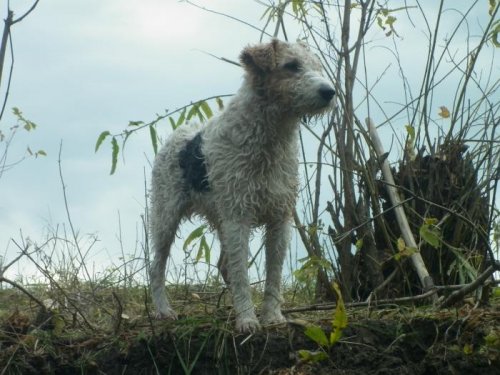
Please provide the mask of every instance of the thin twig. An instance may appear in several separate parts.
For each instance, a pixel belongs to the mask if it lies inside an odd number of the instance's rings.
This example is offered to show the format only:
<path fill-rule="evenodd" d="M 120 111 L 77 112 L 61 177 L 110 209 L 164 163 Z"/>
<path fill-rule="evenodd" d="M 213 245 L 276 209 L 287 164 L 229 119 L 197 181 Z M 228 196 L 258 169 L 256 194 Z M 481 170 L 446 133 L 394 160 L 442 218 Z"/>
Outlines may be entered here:
<path fill-rule="evenodd" d="M 185 0 L 186 3 L 197 8 L 202 10 L 216 15 L 225 17 L 242 24 L 247 26 L 268 36 L 271 37 L 273 36 L 269 34 L 263 30 L 251 24 L 236 17 L 232 16 L 228 14 L 213 10 L 197 4 L 191 1 L 187 0 Z"/>
<path fill-rule="evenodd" d="M 428 298 L 433 296 L 437 291 L 436 289 L 432 289 L 422 294 L 416 296 L 399 298 L 378 300 L 375 304 L 370 302 L 365 301 L 361 302 L 357 302 L 345 303 L 345 307 L 354 307 L 373 306 L 373 305 L 377 306 L 395 304 L 401 304 L 420 301 Z M 284 313 L 291 313 L 313 311 L 318 311 L 331 310 L 335 309 L 337 305 L 334 303 L 329 304 L 318 304 L 300 307 L 296 308 L 284 309 L 281 311 Z"/>
<path fill-rule="evenodd" d="M 161 115 L 157 115 L 157 118 L 147 123 L 136 126 L 131 130 L 127 129 L 117 134 L 112 134 L 113 137 L 122 137 L 126 140 L 131 134 L 154 125 L 163 120 L 190 107 L 195 106 L 203 102 L 209 101 L 215 99 L 224 98 L 233 96 L 233 94 L 224 94 L 220 95 L 216 95 L 199 100 L 196 101 L 171 111 L 165 109 L 165 114 Z"/>
<path fill-rule="evenodd" d="M 88 281 L 91 288 L 93 291 L 94 287 L 93 282 L 89 272 L 86 265 L 83 253 L 79 245 L 78 237 L 73 225 L 69 209 L 68 201 L 66 191 L 66 187 L 63 176 L 62 169 L 61 157 L 62 151 L 62 141 L 61 139 L 59 150 L 58 160 L 59 174 L 63 192 L 63 196 L 65 208 L 66 213 L 68 222 L 70 226 L 71 232 L 73 238 L 74 244 L 77 250 L 80 257 L 81 266 L 82 266 L 87 276 Z"/>
<path fill-rule="evenodd" d="M 3 117 L 3 113 L 4 114 L 8 99 L 10 92 L 10 88 L 12 80 L 15 59 L 14 54 L 12 39 L 11 35 L 9 30 L 8 36 L 11 58 L 11 62 L 10 66 L 8 79 L 3 102 L 1 111 L 0 112 L 0 121 Z M 4 62 L 2 60 L 2 68 L 0 68 L 1 69 L 3 70 L 3 64 Z M 1 81 L 1 76 L 2 74 L 0 70 L 0 72 L 0 79 Z"/>
<path fill-rule="evenodd" d="M 96 331 L 96 328 L 90 323 L 86 317 L 79 308 L 68 295 L 64 289 L 59 285 L 53 277 L 47 270 L 43 268 L 33 259 L 29 253 L 14 240 L 12 240 L 14 244 L 18 247 L 20 251 L 24 253 L 31 262 L 33 262 L 39 271 L 50 281 L 51 285 L 55 286 L 63 295 L 71 306 L 78 313 L 85 323 L 91 330 Z"/>
<path fill-rule="evenodd" d="M 315 191 L 314 195 L 312 219 L 312 224 L 316 226 L 318 222 L 319 209 L 320 201 L 322 169 L 322 165 L 321 160 L 322 160 L 323 148 L 326 142 L 326 140 L 331 131 L 334 124 L 334 119 L 331 117 L 326 128 L 323 133 L 320 140 L 317 150 L 317 163 L 316 172 Z"/>
<path fill-rule="evenodd" d="M 449 307 L 456 303 L 466 295 L 470 293 L 478 288 L 495 272 L 500 270 L 500 262 L 496 261 L 491 265 L 480 275 L 472 282 L 466 285 L 462 288 L 450 294 L 445 300 L 441 302 L 440 307 L 441 308 Z"/>
<path fill-rule="evenodd" d="M 241 64 L 236 61 L 234 61 L 230 59 L 224 57 L 220 57 L 206 51 L 199 49 L 195 49 L 195 51 L 198 51 L 209 56 L 221 61 L 231 64 L 236 66 L 241 67 Z"/>
<path fill-rule="evenodd" d="M 3 282 L 9 284 L 15 288 L 19 290 L 26 295 L 38 305 L 40 306 L 44 313 L 45 311 L 46 313 L 46 307 L 42 301 L 41 301 L 22 286 L 14 281 L 4 277 L 5 276 L 0 276 L 0 283 Z"/>
<path fill-rule="evenodd" d="M 35 2 L 27 12 L 26 12 L 20 17 L 12 21 L 11 25 L 13 25 L 19 22 L 20 22 L 34 10 L 38 4 L 40 0 L 36 0 Z"/>

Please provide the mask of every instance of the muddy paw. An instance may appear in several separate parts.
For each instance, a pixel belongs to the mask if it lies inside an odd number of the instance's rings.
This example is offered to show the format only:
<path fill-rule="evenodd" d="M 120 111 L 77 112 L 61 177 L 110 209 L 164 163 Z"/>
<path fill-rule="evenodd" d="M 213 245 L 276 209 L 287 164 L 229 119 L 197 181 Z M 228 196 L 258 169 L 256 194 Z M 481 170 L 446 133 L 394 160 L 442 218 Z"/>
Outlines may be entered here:
<path fill-rule="evenodd" d="M 270 311 L 264 312 L 263 310 L 261 317 L 261 321 L 263 325 L 276 324 L 286 323 L 287 321 L 286 319 L 279 310 L 274 310 L 276 311 Z"/>
<path fill-rule="evenodd" d="M 168 309 L 164 309 L 161 311 L 157 311 L 155 315 L 155 319 L 160 320 L 177 320 L 178 317 L 176 312 L 172 309 L 170 308 L 166 308 Z"/>
<path fill-rule="evenodd" d="M 245 333 L 253 333 L 260 329 L 260 324 L 258 320 L 254 317 L 248 317 L 244 318 L 237 318 L 236 323 L 236 327 L 235 327 L 238 332 Z"/>

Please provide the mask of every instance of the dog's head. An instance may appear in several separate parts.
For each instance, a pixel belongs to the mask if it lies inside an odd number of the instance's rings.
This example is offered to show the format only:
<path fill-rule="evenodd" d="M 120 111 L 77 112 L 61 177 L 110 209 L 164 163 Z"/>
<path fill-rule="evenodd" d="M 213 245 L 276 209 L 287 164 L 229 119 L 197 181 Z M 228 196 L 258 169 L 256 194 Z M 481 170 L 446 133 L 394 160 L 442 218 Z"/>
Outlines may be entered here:
<path fill-rule="evenodd" d="M 304 43 L 287 43 L 274 39 L 269 43 L 256 45 L 245 48 L 240 55 L 240 61 L 247 74 L 247 81 L 254 91 L 270 102 L 279 104 L 284 112 L 292 113 L 299 116 L 318 113 L 330 107 L 335 92 L 330 81 L 323 76 L 323 69 L 317 56 L 313 54 Z"/>

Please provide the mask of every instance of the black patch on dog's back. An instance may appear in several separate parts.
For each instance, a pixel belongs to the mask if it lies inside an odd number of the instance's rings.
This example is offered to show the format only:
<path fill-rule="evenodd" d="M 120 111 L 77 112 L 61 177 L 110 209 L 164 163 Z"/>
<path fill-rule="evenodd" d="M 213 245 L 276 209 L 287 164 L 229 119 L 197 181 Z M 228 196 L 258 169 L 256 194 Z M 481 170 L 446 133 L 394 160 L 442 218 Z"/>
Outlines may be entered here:
<path fill-rule="evenodd" d="M 189 140 L 183 149 L 179 153 L 179 164 L 183 172 L 183 176 L 189 188 L 191 188 L 198 192 L 208 192 L 210 189 L 207 177 L 207 172 L 205 158 L 201 150 L 202 140 L 201 135 L 199 132 L 193 139 Z"/>

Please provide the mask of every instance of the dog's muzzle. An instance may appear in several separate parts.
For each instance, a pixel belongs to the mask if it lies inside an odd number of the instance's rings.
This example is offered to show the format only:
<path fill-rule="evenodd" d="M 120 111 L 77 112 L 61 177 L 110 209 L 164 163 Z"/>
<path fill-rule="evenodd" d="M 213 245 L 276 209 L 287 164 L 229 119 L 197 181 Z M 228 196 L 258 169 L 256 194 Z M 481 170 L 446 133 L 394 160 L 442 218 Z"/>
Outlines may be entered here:
<path fill-rule="evenodd" d="M 320 96 L 325 102 L 325 103 L 329 103 L 335 94 L 335 91 L 331 86 L 327 85 L 322 85 L 318 90 L 318 92 Z"/>

